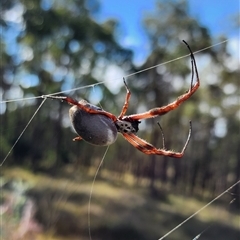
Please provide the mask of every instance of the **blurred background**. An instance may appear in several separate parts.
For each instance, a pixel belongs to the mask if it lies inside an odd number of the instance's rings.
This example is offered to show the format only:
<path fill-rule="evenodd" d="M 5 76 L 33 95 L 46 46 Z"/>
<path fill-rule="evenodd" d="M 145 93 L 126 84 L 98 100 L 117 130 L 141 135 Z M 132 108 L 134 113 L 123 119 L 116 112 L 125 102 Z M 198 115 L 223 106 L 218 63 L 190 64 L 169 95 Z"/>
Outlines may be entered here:
<path fill-rule="evenodd" d="M 96 178 L 91 197 L 91 239 L 140 240 L 158 239 L 240 179 L 240 136 L 239 59 L 240 53 L 239 34 L 239 18 L 240 2 L 185 0 L 114 1 L 106 0 L 2 0 L 1 4 L 0 27 L 1 59 L 0 63 L 1 81 L 0 90 L 1 96 L 0 115 L 1 127 L 0 142 L 1 176 L 0 214 L 2 219 L 0 229 L 2 239 L 56 239 L 89 239 L 88 205 L 93 178 L 106 150 L 105 147 L 92 146 L 83 141 L 79 142 L 71 141 L 76 135 L 72 129 L 68 115 L 69 105 L 58 101 L 46 100 L 8 157 L 4 159 L 43 100 L 38 96 L 61 92 L 77 99 L 85 99 L 116 115 L 120 113 L 126 94 L 122 79 L 124 75 L 132 94 L 127 114 L 139 113 L 154 107 L 165 105 L 175 99 L 189 88 L 191 79 L 191 64 L 189 56 L 167 63 L 190 53 L 181 40 L 186 40 L 194 52 L 201 50 L 218 43 L 222 43 L 195 54 L 201 82 L 200 88 L 190 99 L 177 109 L 159 118 L 142 121 L 138 135 L 158 148 L 162 146 L 161 132 L 157 124 L 159 120 L 164 131 L 166 148 L 180 152 L 187 138 L 190 119 L 193 125 L 191 141 L 183 158 L 177 159 L 153 155 L 147 156 L 137 150 L 119 135 L 117 141 L 108 149 L 102 166 Z M 195 239 L 200 234 L 199 239 L 240 239 L 240 188 L 239 184 L 170 235 L 165 239 Z"/>

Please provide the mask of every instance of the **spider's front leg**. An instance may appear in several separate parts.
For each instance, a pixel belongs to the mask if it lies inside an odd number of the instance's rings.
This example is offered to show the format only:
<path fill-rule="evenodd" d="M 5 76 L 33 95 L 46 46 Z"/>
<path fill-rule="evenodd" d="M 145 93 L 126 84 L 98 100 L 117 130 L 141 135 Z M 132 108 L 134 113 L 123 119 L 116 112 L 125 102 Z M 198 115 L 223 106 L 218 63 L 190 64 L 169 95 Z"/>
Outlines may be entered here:
<path fill-rule="evenodd" d="M 200 85 L 200 79 L 198 73 L 196 62 L 193 54 L 191 49 L 188 44 L 184 41 L 184 42 L 187 46 L 190 52 L 191 59 L 192 65 L 192 71 L 191 84 L 189 90 L 185 93 L 177 98 L 175 101 L 167 105 L 162 107 L 154 108 L 146 112 L 137 114 L 127 116 L 133 120 L 138 120 L 156 117 L 162 115 L 163 115 L 175 109 L 180 105 L 187 100 L 196 92 Z M 196 75 L 196 82 L 193 86 L 193 80 L 195 73 Z M 124 121 L 124 116 L 123 119 Z"/>
<path fill-rule="evenodd" d="M 126 95 L 124 104 L 121 112 L 119 116 L 118 115 L 118 119 L 122 119 L 126 112 L 128 108 L 129 102 L 131 95 L 131 93 L 126 83 L 125 78 L 123 78 L 123 81 L 127 92 Z"/>

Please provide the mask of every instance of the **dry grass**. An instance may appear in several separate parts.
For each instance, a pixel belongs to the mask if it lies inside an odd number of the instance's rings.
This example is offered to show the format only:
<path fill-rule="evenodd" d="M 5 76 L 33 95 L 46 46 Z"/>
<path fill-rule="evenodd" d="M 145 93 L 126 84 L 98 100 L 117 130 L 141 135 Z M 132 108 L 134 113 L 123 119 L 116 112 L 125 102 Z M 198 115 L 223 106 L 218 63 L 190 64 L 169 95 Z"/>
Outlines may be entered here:
<path fill-rule="evenodd" d="M 98 181 L 95 182 L 91 204 L 91 231 L 93 240 L 101 239 L 132 240 L 158 239 L 199 209 L 204 206 L 205 202 L 189 197 L 178 195 L 162 193 L 159 198 L 151 198 L 146 188 L 135 187 L 132 176 L 127 176 L 121 182 L 112 174 L 107 171 L 102 171 Z M 37 233 L 34 239 L 44 240 L 89 239 L 88 234 L 88 207 L 89 195 L 93 178 L 91 174 L 78 173 L 69 169 L 62 174 L 54 177 L 49 175 L 39 174 L 35 174 L 19 168 L 13 168 L 11 169 L 5 169 L 3 172 L 5 179 L 20 179 L 26 182 L 31 186 L 27 193 L 35 202 L 37 210 L 36 217 L 37 221 L 43 226 L 45 232 Z M 233 213 L 229 212 L 228 206 L 217 206 L 213 204 L 178 229 L 166 239 L 192 239 L 198 235 L 204 229 L 211 226 L 204 234 L 204 239 L 237 239 L 240 234 L 240 221 L 239 212 Z"/>

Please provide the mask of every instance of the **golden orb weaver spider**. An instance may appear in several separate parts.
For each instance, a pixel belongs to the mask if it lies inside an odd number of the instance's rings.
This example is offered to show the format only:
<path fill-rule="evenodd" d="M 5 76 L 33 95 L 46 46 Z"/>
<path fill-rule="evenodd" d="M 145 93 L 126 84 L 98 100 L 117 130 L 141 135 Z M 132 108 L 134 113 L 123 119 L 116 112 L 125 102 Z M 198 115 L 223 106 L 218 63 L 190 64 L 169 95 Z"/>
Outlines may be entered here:
<path fill-rule="evenodd" d="M 181 152 L 177 152 L 165 149 L 165 146 L 161 149 L 156 148 L 151 144 L 137 136 L 138 128 L 141 119 L 153 118 L 167 113 L 177 108 L 181 104 L 190 98 L 200 86 L 200 80 L 199 78 L 195 59 L 191 49 L 187 43 L 183 41 L 189 49 L 191 58 L 192 68 L 192 74 L 191 85 L 188 91 L 179 97 L 173 102 L 165 106 L 154 108 L 142 113 L 129 115 L 125 115 L 128 108 L 131 93 L 124 79 L 123 79 L 127 92 L 122 110 L 119 116 L 117 117 L 111 113 L 105 111 L 101 108 L 91 104 L 84 100 L 78 101 L 66 96 L 53 96 L 47 95 L 41 96 L 44 98 L 59 99 L 73 105 L 68 112 L 74 129 L 79 136 L 73 139 L 75 141 L 84 140 L 89 143 L 94 145 L 103 146 L 109 145 L 115 142 L 118 132 L 122 134 L 125 139 L 137 149 L 146 154 L 162 155 L 176 158 L 180 158 L 183 156 L 189 142 L 191 135 L 192 126 L 190 121 L 189 133 L 185 144 Z M 193 86 L 194 71 L 196 75 L 196 82 Z"/>

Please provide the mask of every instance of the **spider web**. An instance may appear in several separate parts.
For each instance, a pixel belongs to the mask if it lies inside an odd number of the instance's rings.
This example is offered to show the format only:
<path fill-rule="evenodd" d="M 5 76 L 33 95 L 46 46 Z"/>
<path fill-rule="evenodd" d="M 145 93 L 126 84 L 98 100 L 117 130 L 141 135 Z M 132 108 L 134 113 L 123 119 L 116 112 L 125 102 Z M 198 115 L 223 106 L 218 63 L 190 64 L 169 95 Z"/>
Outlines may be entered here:
<path fill-rule="evenodd" d="M 37 115 L 37 114 L 44 104 L 47 99 L 40 96 L 35 97 L 21 98 L 1 101 L 0 104 L 4 104 L 13 102 L 17 102 L 38 99 L 43 99 L 40 105 L 36 110 L 14 143 L 5 157 L 0 164 L 0 168 L 5 163 L 12 152 L 14 148 L 20 140 L 24 133 L 30 125 L 32 121 Z M 159 239 L 160 240 L 164 239 L 194 217 L 212 204 L 217 200 L 230 191 L 234 187 L 240 183 L 240 180 L 239 180 L 233 184 L 227 189 L 214 198 L 214 199 L 210 201 L 197 211 L 191 215 Z M 92 240 L 91 233 L 91 201 L 93 193 L 95 181 L 98 173 L 107 154 L 109 149 L 109 145 L 105 151 L 97 169 L 94 176 L 90 191 L 88 209 L 88 221 L 89 239 Z M 190 56 L 190 54 L 186 54 L 188 55 L 181 56 L 177 58 L 152 66 L 131 74 L 124 76 L 124 79 L 152 69 L 171 63 Z M 83 89 L 92 88 L 98 85 L 101 85 L 105 83 L 105 80 L 97 83 L 83 86 L 59 92 L 55 92 L 47 95 L 57 95 Z M 196 54 L 207 50 L 214 47 L 225 43 L 229 41 L 228 39 L 221 42 L 212 45 L 194 52 L 192 53 Z M 193 240 L 199 239 L 203 233 L 207 231 L 211 226 L 209 226 L 197 235 Z M 113 82 L 120 79 L 112 79 Z"/>

